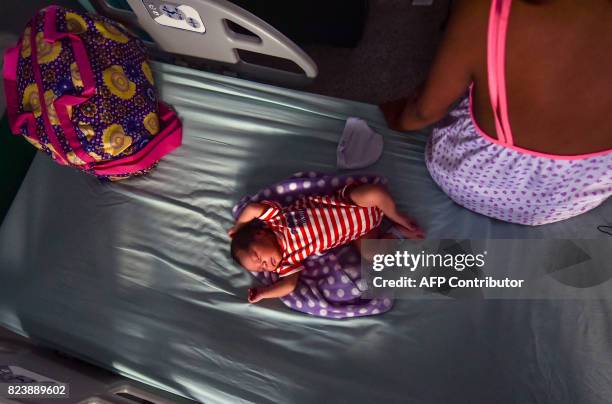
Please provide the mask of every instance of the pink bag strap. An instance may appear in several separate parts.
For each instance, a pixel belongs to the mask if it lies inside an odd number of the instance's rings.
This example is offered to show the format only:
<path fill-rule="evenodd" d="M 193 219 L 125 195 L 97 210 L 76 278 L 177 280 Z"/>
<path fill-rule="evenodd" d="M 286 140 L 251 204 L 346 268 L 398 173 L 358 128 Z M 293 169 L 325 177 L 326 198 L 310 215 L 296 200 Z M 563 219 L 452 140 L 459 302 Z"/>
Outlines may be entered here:
<path fill-rule="evenodd" d="M 164 156 L 180 146 L 182 142 L 182 125 L 176 114 L 166 104 L 159 102 L 160 123 L 163 128 L 144 148 L 129 156 L 116 160 L 95 165 L 93 168 L 94 173 L 98 175 L 116 175 L 129 174 L 150 168 L 154 163 L 158 161 Z"/>
<path fill-rule="evenodd" d="M 36 43 L 37 26 L 38 24 L 39 14 L 37 13 L 33 19 L 31 32 L 30 33 L 31 55 L 31 62 L 33 74 L 37 89 L 41 111 L 41 115 L 46 134 L 57 155 L 59 156 L 59 163 L 63 165 L 68 165 L 66 154 L 58 139 L 57 134 L 50 121 L 48 110 L 45 100 L 44 94 L 44 90 L 41 71 L 38 61 L 38 51 Z"/>
<path fill-rule="evenodd" d="M 7 113 L 11 132 L 16 135 L 21 135 L 23 125 L 27 125 L 27 136 L 39 142 L 40 140 L 37 135 L 36 126 L 36 121 L 32 112 L 28 112 L 19 114 L 18 110 L 20 103 L 17 84 L 17 69 L 19 57 L 20 46 L 18 45 L 8 49 L 4 53 L 3 78 L 4 84 L 4 88 L 7 104 Z"/>
<path fill-rule="evenodd" d="M 513 138 L 509 122 L 506 87 L 506 42 L 508 23 L 512 0 L 493 0 L 491 6 L 488 26 L 487 47 L 487 64 L 489 87 L 489 93 L 495 120 L 497 134 L 500 142 L 509 145 L 513 145 Z"/>
<path fill-rule="evenodd" d="M 82 144 L 79 139 L 73 124 L 70 119 L 68 111 L 70 107 L 85 102 L 95 94 L 96 86 L 93 71 L 90 64 L 85 46 L 79 35 L 67 32 L 57 32 L 57 18 L 58 6 L 50 6 L 45 9 L 44 32 L 44 39 L 54 42 L 67 37 L 70 41 L 78 70 L 79 70 L 84 87 L 80 96 L 64 95 L 60 97 L 53 102 L 62 130 L 68 143 L 78 158 L 86 163 L 80 168 L 89 169 L 96 160 L 85 151 Z"/>

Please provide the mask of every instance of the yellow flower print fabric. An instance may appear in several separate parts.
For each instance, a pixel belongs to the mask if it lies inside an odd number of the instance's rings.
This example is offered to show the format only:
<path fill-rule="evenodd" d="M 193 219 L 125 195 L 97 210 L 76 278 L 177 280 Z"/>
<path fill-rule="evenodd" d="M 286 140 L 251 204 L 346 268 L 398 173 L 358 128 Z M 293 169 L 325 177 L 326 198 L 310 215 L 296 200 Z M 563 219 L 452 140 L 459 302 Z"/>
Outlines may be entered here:
<path fill-rule="evenodd" d="M 26 58 L 31 56 L 31 43 L 30 39 L 31 33 L 31 29 L 32 28 L 28 27 L 24 30 L 23 38 L 22 36 L 21 51 L 21 56 L 22 58 Z"/>
<path fill-rule="evenodd" d="M 152 85 L 154 85 L 154 80 L 152 72 L 150 67 L 148 63 L 146 61 L 142 63 L 142 70 L 149 83 Z"/>
<path fill-rule="evenodd" d="M 105 84 L 112 94 L 122 99 L 127 100 L 134 96 L 136 89 L 136 85 L 126 76 L 122 67 L 118 65 L 114 65 L 104 70 L 103 75 L 103 79 Z"/>
<path fill-rule="evenodd" d="M 61 41 L 56 41 L 51 43 L 46 40 L 44 36 L 43 32 L 38 32 L 35 38 L 36 42 L 37 56 L 37 60 L 39 64 L 46 64 L 51 62 L 55 60 L 59 55 L 62 49 Z"/>
<path fill-rule="evenodd" d="M 105 129 L 103 133 L 103 145 L 105 153 L 115 156 L 119 154 L 129 147 L 132 143 L 132 137 L 127 135 L 124 130 L 122 126 L 118 124 L 113 124 Z"/>
<path fill-rule="evenodd" d="M 162 130 L 154 76 L 143 43 L 132 36 L 119 24 L 99 16 L 54 6 L 55 15 L 47 14 L 51 8 L 44 9 L 31 20 L 23 31 L 17 52 L 17 114 L 31 113 L 34 119 L 21 126 L 21 133 L 34 147 L 49 154 L 57 161 L 108 179 L 113 178 L 122 179 L 134 173 L 127 173 L 117 176 L 96 174 L 96 166 L 101 170 L 116 167 L 105 163 L 140 153 Z M 56 31 L 45 19 L 49 16 L 54 19 Z M 146 169 L 140 169 L 138 173 L 145 173 Z"/>
<path fill-rule="evenodd" d="M 79 15 L 75 13 L 71 12 L 66 12 L 65 17 L 66 25 L 69 32 L 77 34 L 81 34 L 87 31 L 87 24 L 83 18 Z"/>
<path fill-rule="evenodd" d="M 144 126 L 151 135 L 155 135 L 159 132 L 160 128 L 158 116 L 155 112 L 151 112 L 145 117 L 143 122 Z"/>
<path fill-rule="evenodd" d="M 30 83 L 25 89 L 23 94 L 22 103 L 23 110 L 27 112 L 33 112 L 34 116 L 37 118 L 41 116 L 41 109 L 37 86 L 35 83 Z"/>
<path fill-rule="evenodd" d="M 72 82 L 75 87 L 83 87 L 83 84 L 79 70 L 76 62 L 74 62 L 70 64 L 70 68 L 71 78 Z"/>
<path fill-rule="evenodd" d="M 104 38 L 120 43 L 127 43 L 129 40 L 129 38 L 113 25 L 105 21 L 96 21 L 95 26 L 96 28 Z"/>

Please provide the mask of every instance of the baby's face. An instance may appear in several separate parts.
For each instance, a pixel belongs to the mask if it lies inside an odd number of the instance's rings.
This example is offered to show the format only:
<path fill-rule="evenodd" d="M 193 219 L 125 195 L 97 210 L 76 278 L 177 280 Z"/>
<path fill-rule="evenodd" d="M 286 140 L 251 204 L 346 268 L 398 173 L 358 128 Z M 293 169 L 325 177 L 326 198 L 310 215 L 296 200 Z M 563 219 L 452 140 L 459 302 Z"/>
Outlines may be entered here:
<path fill-rule="evenodd" d="M 256 272 L 267 271 L 272 272 L 279 266 L 282 259 L 282 252 L 275 235 L 269 231 L 262 230 L 256 234 L 254 241 L 250 244 L 249 248 L 238 252 L 237 255 L 239 260 L 243 267 L 249 271 Z"/>

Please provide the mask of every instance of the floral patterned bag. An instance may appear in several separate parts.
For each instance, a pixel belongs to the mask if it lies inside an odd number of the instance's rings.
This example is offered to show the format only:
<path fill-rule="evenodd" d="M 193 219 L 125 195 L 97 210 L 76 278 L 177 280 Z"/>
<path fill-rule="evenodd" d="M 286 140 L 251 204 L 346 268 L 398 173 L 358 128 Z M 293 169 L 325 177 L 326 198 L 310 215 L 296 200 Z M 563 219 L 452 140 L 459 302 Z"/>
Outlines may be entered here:
<path fill-rule="evenodd" d="M 102 16 L 72 11 L 56 6 L 50 6 L 38 12 L 28 23 L 18 45 L 6 51 L 4 59 L 4 76 L 8 115 L 12 133 L 23 136 L 36 147 L 48 154 L 59 164 L 71 166 L 104 179 L 117 180 L 148 172 L 163 156 L 180 146 L 182 137 L 181 123 L 175 113 L 157 99 L 152 72 L 146 57 L 144 44 L 118 24 Z"/>

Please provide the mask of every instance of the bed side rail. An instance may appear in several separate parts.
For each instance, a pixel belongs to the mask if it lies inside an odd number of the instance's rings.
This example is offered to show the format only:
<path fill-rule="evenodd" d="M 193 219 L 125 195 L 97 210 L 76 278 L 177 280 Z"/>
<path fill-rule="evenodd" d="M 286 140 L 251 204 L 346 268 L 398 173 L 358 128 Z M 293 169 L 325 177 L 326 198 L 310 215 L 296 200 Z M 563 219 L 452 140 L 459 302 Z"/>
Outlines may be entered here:
<path fill-rule="evenodd" d="M 260 18 L 225 0 L 178 0 L 181 4 L 158 0 L 126 0 L 132 11 L 124 10 L 111 6 L 107 0 L 90 0 L 97 12 L 120 22 L 130 28 L 142 29 L 154 40 L 158 48 L 165 52 L 176 55 L 185 56 L 187 60 L 199 59 L 223 64 L 239 74 L 259 80 L 296 86 L 305 85 L 317 76 L 318 70 L 316 64 L 302 49 L 280 32 Z M 302 71 L 299 73 L 246 60 L 242 57 L 240 51 L 246 51 L 250 54 L 263 55 L 291 61 Z M 242 29 L 235 30 L 236 25 Z"/>

